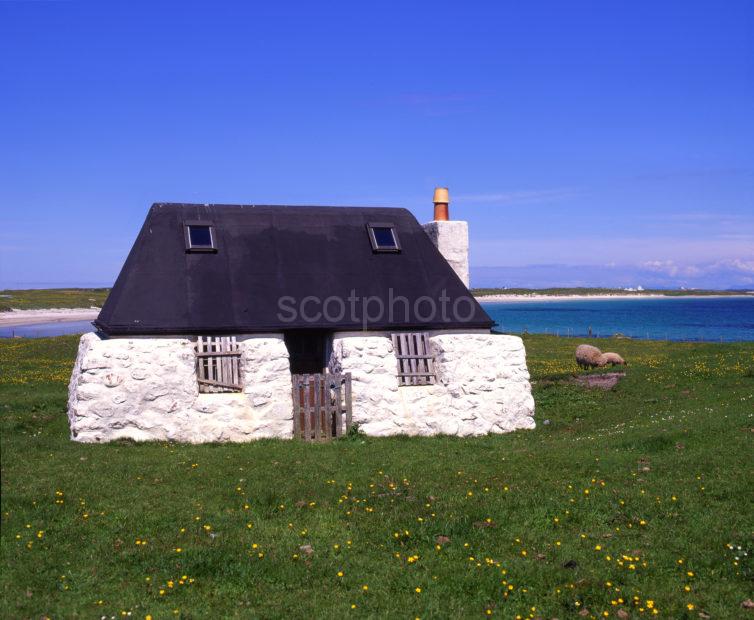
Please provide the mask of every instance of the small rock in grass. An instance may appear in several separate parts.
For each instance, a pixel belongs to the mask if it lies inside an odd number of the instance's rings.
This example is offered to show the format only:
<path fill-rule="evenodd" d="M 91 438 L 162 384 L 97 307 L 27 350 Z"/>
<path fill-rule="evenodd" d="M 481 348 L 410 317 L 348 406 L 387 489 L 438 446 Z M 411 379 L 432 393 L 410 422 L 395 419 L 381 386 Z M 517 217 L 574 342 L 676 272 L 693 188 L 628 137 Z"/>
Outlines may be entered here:
<path fill-rule="evenodd" d="M 572 379 L 574 382 L 588 388 L 598 388 L 608 390 L 613 389 L 625 375 L 625 373 L 619 372 L 606 373 L 589 375 L 578 375 Z"/>

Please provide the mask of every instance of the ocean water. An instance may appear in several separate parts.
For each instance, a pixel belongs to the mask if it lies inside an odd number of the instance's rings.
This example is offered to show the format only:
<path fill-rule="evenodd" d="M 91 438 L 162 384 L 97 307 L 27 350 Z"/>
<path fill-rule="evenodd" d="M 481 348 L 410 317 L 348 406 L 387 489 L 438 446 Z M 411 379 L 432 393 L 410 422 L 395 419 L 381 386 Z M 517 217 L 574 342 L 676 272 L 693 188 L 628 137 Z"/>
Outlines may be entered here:
<path fill-rule="evenodd" d="M 90 331 L 94 331 L 91 321 L 71 321 L 69 322 L 56 322 L 8 327 L 0 327 L 0 338 L 22 337 L 35 338 L 57 336 L 69 334 L 82 334 Z"/>
<path fill-rule="evenodd" d="M 664 339 L 690 341 L 754 341 L 754 297 L 743 298 L 739 297 L 694 298 L 688 297 L 662 297 L 658 298 L 646 298 L 502 302 L 483 302 L 482 306 L 497 323 L 496 329 L 505 333 L 520 334 L 524 332 L 579 336 L 588 336 L 590 326 L 593 336 L 610 336 L 618 333 L 635 338 Z M 0 328 L 0 337 L 42 337 L 85 333 L 94 329 L 90 321 L 75 321 Z"/>
<path fill-rule="evenodd" d="M 503 302 L 483 302 L 482 305 L 497 325 L 495 329 L 504 333 L 519 334 L 525 332 L 580 336 L 588 335 L 590 327 L 593 336 L 611 336 L 617 334 L 638 338 L 690 341 L 754 341 L 754 297 L 660 297 L 656 298 L 637 298 Z"/>

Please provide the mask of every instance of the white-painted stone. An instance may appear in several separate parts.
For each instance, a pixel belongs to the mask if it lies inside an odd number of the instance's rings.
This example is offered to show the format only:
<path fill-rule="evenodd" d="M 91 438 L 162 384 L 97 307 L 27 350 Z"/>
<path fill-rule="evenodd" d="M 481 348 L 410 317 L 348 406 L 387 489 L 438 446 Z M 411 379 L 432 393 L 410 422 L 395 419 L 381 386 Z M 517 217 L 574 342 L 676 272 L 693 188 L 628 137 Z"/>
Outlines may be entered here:
<path fill-rule="evenodd" d="M 435 245 L 451 266 L 467 288 L 470 284 L 469 273 L 469 244 L 468 223 L 464 221 L 451 220 L 449 221 L 433 221 L 422 225 L 425 231 Z"/>
<path fill-rule="evenodd" d="M 84 442 L 105 442 L 123 438 L 138 440 L 166 440 L 186 442 L 245 441 L 263 437 L 292 437 L 292 400 L 288 354 L 281 334 L 238 337 L 242 355 L 243 392 L 238 394 L 199 394 L 195 371 L 194 342 L 187 338 L 121 338 L 103 339 L 93 333 L 83 335 L 69 387 L 68 413 L 72 439 Z"/>
<path fill-rule="evenodd" d="M 477 333 L 444 332 L 431 334 L 430 343 L 434 354 L 438 383 L 430 386 L 399 386 L 397 376 L 398 364 L 389 335 L 381 332 L 347 333 L 335 333 L 330 369 L 352 373 L 353 419 L 366 434 L 383 436 L 396 434 L 429 435 L 437 434 L 470 435 L 507 432 L 518 429 L 533 428 L 534 401 L 532 397 L 523 343 L 519 337 Z M 368 374 L 364 368 L 372 368 Z"/>
<path fill-rule="evenodd" d="M 188 338 L 123 338 L 103 339 L 92 333 L 82 336 L 70 384 L 68 413 L 72 439 L 85 442 L 105 442 L 122 438 L 187 442 L 244 441 L 265 437 L 291 438 L 292 434 L 292 399 L 288 355 L 282 335 L 253 335 L 238 337 L 242 355 L 243 390 L 235 394 L 199 394 L 195 371 L 194 342 Z M 377 332 L 335 333 L 329 369 L 352 374 L 353 419 L 367 435 L 481 435 L 534 427 L 534 408 L 522 339 L 476 331 L 472 333 L 440 332 L 430 334 L 438 380 L 435 385 L 399 387 L 397 373 L 398 365 L 389 333 Z"/>

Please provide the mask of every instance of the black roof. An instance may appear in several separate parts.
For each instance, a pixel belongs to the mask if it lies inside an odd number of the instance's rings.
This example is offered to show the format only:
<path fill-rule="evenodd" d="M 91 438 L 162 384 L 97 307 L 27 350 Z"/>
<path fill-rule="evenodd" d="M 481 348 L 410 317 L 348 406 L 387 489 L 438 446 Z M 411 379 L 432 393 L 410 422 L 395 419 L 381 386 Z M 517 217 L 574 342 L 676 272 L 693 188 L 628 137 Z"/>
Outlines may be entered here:
<path fill-rule="evenodd" d="M 366 313 L 368 329 L 393 329 L 490 328 L 493 323 L 431 241 L 412 214 L 405 209 L 385 208 L 184 204 L 154 203 L 95 325 L 106 334 L 170 334 L 278 332 L 294 329 L 362 330 Z M 185 224 L 199 222 L 213 225 L 217 252 L 193 252 L 186 249 Z M 373 222 L 394 225 L 401 249 L 398 253 L 374 252 L 366 227 Z M 305 301 L 306 318 L 282 307 L 299 309 L 301 301 L 310 296 L 321 301 Z M 315 317 L 328 297 L 327 316 Z M 385 311 L 376 318 L 381 300 Z M 387 312 L 392 298 L 394 313 Z M 364 312 L 363 298 L 370 298 Z"/>

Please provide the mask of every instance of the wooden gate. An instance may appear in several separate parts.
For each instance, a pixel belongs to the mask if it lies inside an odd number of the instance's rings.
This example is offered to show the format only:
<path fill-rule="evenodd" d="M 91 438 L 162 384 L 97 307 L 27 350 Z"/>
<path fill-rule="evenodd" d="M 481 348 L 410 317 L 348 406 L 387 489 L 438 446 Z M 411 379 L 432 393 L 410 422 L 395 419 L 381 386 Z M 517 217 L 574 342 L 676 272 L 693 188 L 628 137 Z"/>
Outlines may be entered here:
<path fill-rule="evenodd" d="M 294 437 L 309 441 L 324 441 L 344 435 L 350 429 L 352 421 L 351 392 L 351 374 L 292 374 L 293 401 Z"/>
<path fill-rule="evenodd" d="M 240 367 L 240 349 L 235 336 L 227 337 L 199 336 L 196 345 L 196 362 L 199 391 L 204 393 L 231 392 L 240 392 L 242 388 L 242 383 Z"/>

